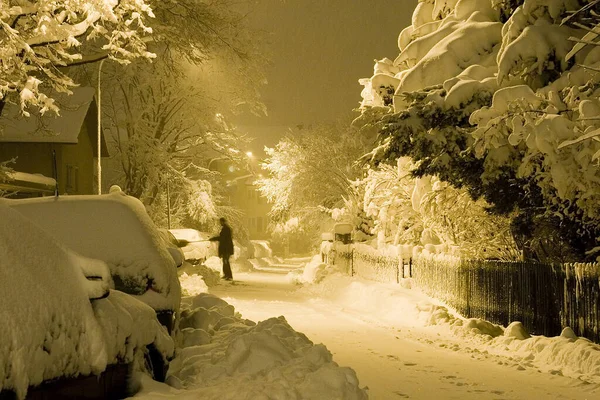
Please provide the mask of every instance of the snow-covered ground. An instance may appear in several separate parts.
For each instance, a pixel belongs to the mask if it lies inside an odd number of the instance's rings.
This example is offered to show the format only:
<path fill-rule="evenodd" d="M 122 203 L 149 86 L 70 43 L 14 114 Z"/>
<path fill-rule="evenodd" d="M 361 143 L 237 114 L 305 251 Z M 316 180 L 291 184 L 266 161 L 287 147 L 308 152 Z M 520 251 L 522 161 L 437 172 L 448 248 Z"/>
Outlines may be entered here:
<path fill-rule="evenodd" d="M 534 337 L 522 340 L 518 336 L 527 334 L 517 325 L 504 329 L 479 320 L 464 320 L 454 315 L 444 307 L 405 282 L 404 286 L 380 284 L 339 275 L 329 276 L 316 286 L 296 287 L 285 275 L 260 272 L 237 274 L 235 285 L 221 284 L 208 290 L 232 304 L 246 319 L 259 321 L 282 314 L 294 329 L 304 333 L 315 343 L 322 343 L 332 352 L 334 362 L 355 369 L 361 387 L 367 386 L 370 399 L 410 398 L 419 399 L 592 399 L 600 397 L 600 347 L 584 339 L 571 338 L 568 331 L 560 338 Z"/>

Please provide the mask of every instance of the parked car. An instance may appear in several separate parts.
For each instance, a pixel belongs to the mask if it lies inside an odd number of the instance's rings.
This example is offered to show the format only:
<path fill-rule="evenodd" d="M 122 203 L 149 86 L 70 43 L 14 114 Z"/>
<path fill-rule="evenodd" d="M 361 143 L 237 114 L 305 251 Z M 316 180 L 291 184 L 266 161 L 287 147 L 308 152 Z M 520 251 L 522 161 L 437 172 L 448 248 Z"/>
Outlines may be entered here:
<path fill-rule="evenodd" d="M 182 251 L 180 243 L 170 231 L 166 229 L 159 229 L 159 234 L 171 256 L 175 262 L 177 269 L 181 267 L 185 261 L 185 256 L 183 251 Z"/>
<path fill-rule="evenodd" d="M 88 258 L 77 254 L 29 219 L 1 202 L 0 208 L 0 316 L 0 399 L 42 398 L 87 399 L 122 398 L 132 394 L 131 371 L 145 367 L 146 361 L 151 370 L 153 361 L 160 359 L 164 362 L 174 354 L 174 344 L 166 329 L 160 324 L 153 309 L 132 296 L 110 289 L 111 277 L 108 265 L 104 261 Z M 153 350 L 158 358 L 153 359 L 150 355 Z"/>
<path fill-rule="evenodd" d="M 0 205 L 6 205 L 33 221 L 60 242 L 84 256 L 105 261 L 109 268 L 112 280 L 111 287 L 131 295 L 154 309 L 159 320 L 171 332 L 174 325 L 174 318 L 179 310 L 181 291 L 177 274 L 176 262 L 169 252 L 157 229 L 140 201 L 119 191 L 104 195 L 87 195 L 16 199 L 0 199 Z"/>
<path fill-rule="evenodd" d="M 202 232 L 195 229 L 184 228 L 182 229 L 170 229 L 169 231 L 177 240 L 180 247 L 184 254 L 185 259 L 193 264 L 203 263 L 208 257 L 217 255 L 215 247 L 209 240 L 210 236 L 208 233 Z"/>

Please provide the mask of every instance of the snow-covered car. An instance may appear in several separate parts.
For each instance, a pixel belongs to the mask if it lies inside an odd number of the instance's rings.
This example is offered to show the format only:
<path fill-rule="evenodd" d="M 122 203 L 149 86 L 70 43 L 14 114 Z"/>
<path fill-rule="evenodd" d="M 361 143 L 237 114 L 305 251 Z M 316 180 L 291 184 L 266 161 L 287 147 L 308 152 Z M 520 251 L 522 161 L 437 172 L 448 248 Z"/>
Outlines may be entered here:
<path fill-rule="evenodd" d="M 106 262 L 81 256 L 69 249 L 29 219 L 4 204 L 0 205 L 0 313 L 0 398 L 7 399 L 38 398 L 87 398 L 122 398 L 132 393 L 131 371 L 144 369 L 152 350 L 165 362 L 174 355 L 174 344 L 166 329 L 158 322 L 154 309 L 131 296 L 110 289 L 110 272 Z"/>
<path fill-rule="evenodd" d="M 185 228 L 180 229 L 171 229 L 169 230 L 177 240 L 184 254 L 185 260 L 187 260 L 194 264 L 197 264 L 203 262 L 208 258 L 212 256 L 216 256 L 217 254 L 215 247 L 209 240 L 210 236 L 208 233 L 202 232 L 195 229 Z"/>
<path fill-rule="evenodd" d="M 171 232 L 166 229 L 159 229 L 159 233 L 163 242 L 167 248 L 177 267 L 178 268 L 182 266 L 185 260 L 185 256 L 180 246 L 180 243 Z"/>
<path fill-rule="evenodd" d="M 160 321 L 171 331 L 174 324 L 174 317 L 179 310 L 181 291 L 177 275 L 176 263 L 166 247 L 157 229 L 139 200 L 118 191 L 110 194 L 50 197 L 23 199 L 0 199 L 0 206 L 6 205 L 33 221 L 57 240 L 78 253 L 84 256 L 104 261 L 109 266 L 113 288 L 131 295 L 154 309 Z"/>

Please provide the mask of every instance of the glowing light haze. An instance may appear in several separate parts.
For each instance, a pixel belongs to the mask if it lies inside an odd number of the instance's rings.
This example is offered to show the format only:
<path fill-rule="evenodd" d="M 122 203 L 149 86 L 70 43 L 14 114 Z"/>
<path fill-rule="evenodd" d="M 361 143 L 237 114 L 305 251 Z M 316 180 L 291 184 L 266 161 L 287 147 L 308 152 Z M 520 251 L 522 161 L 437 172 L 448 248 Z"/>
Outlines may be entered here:
<path fill-rule="evenodd" d="M 249 114 L 241 115 L 236 122 L 241 128 L 257 138 L 261 143 L 272 144 L 285 128 L 336 120 L 341 116 L 350 114 L 359 104 L 361 88 L 357 79 L 373 75 L 373 58 L 395 58 L 398 52 L 397 39 L 399 32 L 410 23 L 417 0 L 265 0 L 258 3 L 249 16 L 252 27 L 270 33 L 269 47 L 272 64 L 265 69 L 269 84 L 260 90 L 269 113 L 267 117 L 256 117 Z"/>

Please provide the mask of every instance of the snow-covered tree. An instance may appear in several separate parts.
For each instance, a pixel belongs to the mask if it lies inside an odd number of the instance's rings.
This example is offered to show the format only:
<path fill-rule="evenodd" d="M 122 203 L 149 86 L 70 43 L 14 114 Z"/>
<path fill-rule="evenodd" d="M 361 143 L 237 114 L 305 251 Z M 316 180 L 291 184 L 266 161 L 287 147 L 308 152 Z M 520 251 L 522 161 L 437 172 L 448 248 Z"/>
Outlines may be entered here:
<path fill-rule="evenodd" d="M 597 63 L 600 59 L 598 47 L 584 45 L 596 40 L 598 1 L 572 0 L 479 1 L 471 0 L 426 0 L 420 2 L 413 14 L 412 24 L 399 35 L 400 55 L 393 61 L 385 58 L 376 64 L 374 77 L 363 80 L 363 114 L 356 123 L 375 127 L 381 134 L 379 145 L 372 153 L 374 163 L 394 163 L 399 156 L 411 156 L 417 163 L 415 176 L 434 175 L 458 188 L 466 188 L 473 199 L 485 198 L 494 214 L 511 215 L 513 234 L 524 251 L 533 250 L 538 259 L 557 261 L 582 259 L 586 251 L 593 248 L 600 233 L 600 219 L 598 214 L 600 173 L 597 162 L 598 144 L 593 133 L 599 108 Z M 382 111 L 384 115 L 373 123 L 372 114 Z"/>
<path fill-rule="evenodd" d="M 267 157 L 263 166 L 268 176 L 257 181 L 259 189 L 272 205 L 272 217 L 276 223 L 284 223 L 293 218 L 298 218 L 301 227 L 309 227 L 308 231 L 313 234 L 318 232 L 326 215 L 325 211 L 344 206 L 344 200 L 354 196 L 352 182 L 361 176 L 361 166 L 354 162 L 368 150 L 354 130 L 342 122 L 334 124 L 321 125 L 300 130 L 289 134 L 274 147 L 266 149 Z"/>
<path fill-rule="evenodd" d="M 490 216 L 486 209 L 489 205 L 482 200 L 474 202 L 465 189 L 457 189 L 432 177 L 415 178 L 412 173 L 416 166 L 406 157 L 401 157 L 394 167 L 383 164 L 379 168 L 370 170 L 359 186 L 364 194 L 363 206 L 368 216 L 374 219 L 374 227 L 371 233 L 376 234 L 379 247 L 388 244 L 408 244 L 412 245 L 443 244 L 456 248 L 459 254 L 465 257 L 513 259 L 519 255 L 511 235 L 509 219 L 501 216 Z"/>
<path fill-rule="evenodd" d="M 142 200 L 157 223 L 166 222 L 167 210 L 167 185 L 170 193 L 169 198 L 174 226 L 208 223 L 217 217 L 219 194 L 213 190 L 213 183 L 217 181 L 217 173 L 208 170 L 208 162 L 217 156 L 230 158 L 233 162 L 243 159 L 242 152 L 236 147 L 245 141 L 222 118 L 214 102 L 208 101 L 202 89 L 183 79 L 181 74 L 173 70 L 171 64 L 156 62 L 151 65 L 136 64 L 124 70 L 117 67 L 105 71 L 107 84 L 103 113 L 106 121 L 105 125 L 110 127 L 109 142 L 114 150 L 112 155 L 117 172 L 112 177 L 127 193 Z"/>
<path fill-rule="evenodd" d="M 192 226 L 214 220 L 217 213 L 235 219 L 237 214 L 220 201 L 225 198 L 218 173 L 208 170 L 209 161 L 216 157 L 227 157 L 236 163 L 242 159 L 243 152 L 236 149 L 246 143 L 225 120 L 242 105 L 256 112 L 262 111 L 258 90 L 263 72 L 257 70 L 261 58 L 257 44 L 257 36 L 252 36 L 238 8 L 240 4 L 225 0 L 207 2 L 195 0 L 151 2 L 155 16 L 152 22 L 153 34 L 148 43 L 149 49 L 158 56 L 152 63 L 137 61 L 125 66 L 115 63 L 105 63 L 101 72 L 103 125 L 112 149 L 110 182 L 120 184 L 127 193 L 140 198 L 148 208 L 155 221 L 166 227 L 168 205 L 166 191 L 169 182 L 172 225 Z M 96 86 L 99 70 L 97 65 L 85 64 L 70 70 L 78 83 Z"/>
<path fill-rule="evenodd" d="M 2 72 L 0 76 L 0 111 L 6 100 L 18 102 L 26 115 L 28 106 L 38 106 L 42 113 L 49 110 L 59 111 L 51 96 L 52 91 L 69 92 L 74 83 L 61 67 L 84 62 L 87 54 L 101 52 L 120 63 L 127 63 L 136 58 L 153 58 L 153 54 L 147 50 L 145 38 L 152 32 L 147 21 L 154 16 L 148 2 L 141 0 L 39 0 L 35 1 L 23 0 L 1 0 L 0 5 L 0 64 Z M 14 99 L 8 97 L 15 94 Z"/>

